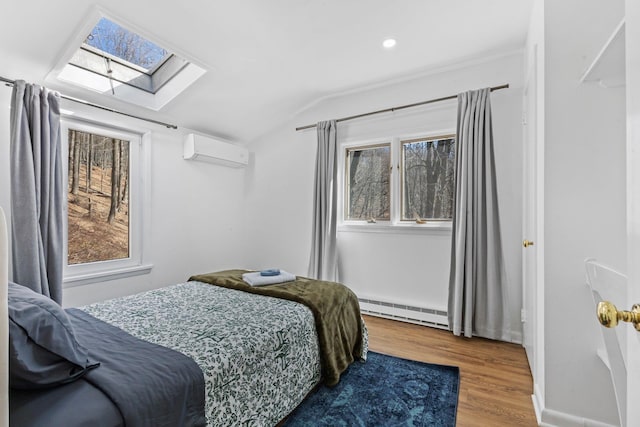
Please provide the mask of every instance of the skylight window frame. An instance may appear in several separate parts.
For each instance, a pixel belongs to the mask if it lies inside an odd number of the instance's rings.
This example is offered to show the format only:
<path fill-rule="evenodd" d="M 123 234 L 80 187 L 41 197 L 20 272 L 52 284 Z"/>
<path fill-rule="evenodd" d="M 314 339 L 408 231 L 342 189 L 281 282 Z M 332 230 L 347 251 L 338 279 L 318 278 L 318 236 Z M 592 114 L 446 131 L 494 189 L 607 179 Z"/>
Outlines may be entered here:
<path fill-rule="evenodd" d="M 107 58 L 124 66 L 144 74 L 151 75 L 148 70 L 131 62 L 123 60 L 120 58 L 114 55 L 92 46 L 84 43 L 79 47 L 80 50 L 84 50 L 101 57 Z"/>
<path fill-rule="evenodd" d="M 189 62 L 170 52 L 153 70 L 146 71 L 144 68 L 94 47 L 83 43 L 74 54 L 67 64 L 115 81 L 144 91 L 151 94 L 155 94 L 165 85 L 185 68 Z M 74 59 L 79 55 L 90 55 L 101 58 L 108 59 L 113 63 L 137 73 L 140 75 L 129 80 L 125 80 L 114 75 L 113 70 L 110 76 L 105 67 L 105 71 L 75 62 Z M 162 70 L 166 67 L 173 65 L 176 61 L 175 68 L 165 77 L 161 77 Z M 146 84 L 137 83 L 141 77 L 148 77 L 143 79 Z"/>
<path fill-rule="evenodd" d="M 165 55 L 161 61 L 160 61 L 150 69 L 146 69 L 143 67 L 121 58 L 108 52 L 102 50 L 83 42 L 79 49 L 85 50 L 90 52 L 96 55 L 105 57 L 124 66 L 132 69 L 147 75 L 152 76 L 158 70 L 168 61 L 174 56 L 175 56 L 173 52 L 168 51 L 167 55 Z"/>
<path fill-rule="evenodd" d="M 75 90 L 79 88 L 93 92 L 108 98 L 112 98 L 155 111 L 159 111 L 209 71 L 211 68 L 182 50 L 148 32 L 124 18 L 110 12 L 101 6 L 94 5 L 82 20 L 73 37 L 68 40 L 66 48 L 62 50 L 59 60 L 45 78 L 46 84 L 61 91 L 63 86 Z M 110 80 L 109 77 L 71 64 L 72 59 L 84 43 L 87 37 L 103 17 L 137 34 L 173 54 L 168 58 L 153 71 L 154 78 L 163 73 L 172 73 L 170 77 L 154 81 L 154 93 L 117 80 Z M 148 76 L 140 71 L 134 70 L 141 75 Z M 126 68 L 133 72 L 134 68 Z"/>

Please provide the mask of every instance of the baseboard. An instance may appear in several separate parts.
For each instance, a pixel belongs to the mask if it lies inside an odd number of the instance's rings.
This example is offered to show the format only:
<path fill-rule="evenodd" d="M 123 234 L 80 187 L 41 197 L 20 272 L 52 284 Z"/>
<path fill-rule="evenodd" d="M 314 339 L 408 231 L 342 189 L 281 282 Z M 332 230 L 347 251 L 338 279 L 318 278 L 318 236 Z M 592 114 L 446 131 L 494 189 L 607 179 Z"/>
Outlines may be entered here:
<path fill-rule="evenodd" d="M 532 396 L 532 400 L 535 413 L 538 424 L 541 427 L 617 427 L 614 425 L 610 424 L 554 410 L 545 407 L 545 402 L 538 384 L 534 384 L 534 393 Z"/>
<path fill-rule="evenodd" d="M 535 414 L 538 425 L 542 425 L 542 413 L 544 410 L 544 402 L 541 391 L 538 384 L 534 382 L 534 394 L 531 396 Z"/>
<path fill-rule="evenodd" d="M 541 416 L 542 416 L 542 422 L 538 424 L 542 427 L 617 427 L 614 425 L 605 423 L 557 411 L 549 409 L 543 409 Z"/>
<path fill-rule="evenodd" d="M 513 343 L 522 345 L 523 341 L 522 340 L 522 332 L 520 331 L 516 331 L 512 330 L 511 333 L 511 342 Z"/>

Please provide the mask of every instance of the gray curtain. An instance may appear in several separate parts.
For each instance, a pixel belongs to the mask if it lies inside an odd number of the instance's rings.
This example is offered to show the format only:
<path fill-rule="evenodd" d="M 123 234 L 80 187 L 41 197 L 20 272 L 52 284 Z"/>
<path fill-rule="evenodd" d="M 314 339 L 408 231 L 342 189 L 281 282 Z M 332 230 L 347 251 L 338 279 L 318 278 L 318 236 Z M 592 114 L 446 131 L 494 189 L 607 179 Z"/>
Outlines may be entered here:
<path fill-rule="evenodd" d="M 490 88 L 458 94 L 456 181 L 452 242 L 452 251 L 448 308 L 449 329 L 456 335 L 463 334 L 468 337 L 475 335 L 493 339 L 510 340 L 505 274 L 500 230 L 494 157 L 490 99 Z"/>
<path fill-rule="evenodd" d="M 63 237 L 62 220 L 65 191 L 63 186 L 62 175 L 59 94 L 35 85 L 27 84 L 23 81 L 16 81 L 12 94 L 10 124 L 10 147 L 12 266 L 12 281 L 29 287 L 61 304 L 62 294 L 63 254 Z"/>
<path fill-rule="evenodd" d="M 317 127 L 317 134 L 318 142 L 315 173 L 313 216 L 312 241 L 311 252 L 308 275 L 313 278 L 331 281 L 337 281 L 337 251 L 336 232 L 337 210 L 336 204 L 337 198 L 337 147 L 336 124 L 335 120 L 318 122 Z"/>

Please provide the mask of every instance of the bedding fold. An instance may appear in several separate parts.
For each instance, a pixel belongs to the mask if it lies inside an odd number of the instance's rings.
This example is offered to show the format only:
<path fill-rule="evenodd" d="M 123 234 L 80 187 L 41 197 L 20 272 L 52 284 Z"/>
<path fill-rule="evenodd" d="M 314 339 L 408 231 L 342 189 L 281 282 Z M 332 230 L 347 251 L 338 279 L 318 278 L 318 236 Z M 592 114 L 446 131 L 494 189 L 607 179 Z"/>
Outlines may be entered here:
<path fill-rule="evenodd" d="M 253 287 L 244 282 L 242 276 L 248 270 L 226 270 L 205 274 L 192 276 L 188 280 L 202 282 L 218 286 L 261 295 L 289 300 L 306 305 L 313 313 L 320 349 L 322 375 L 324 383 L 330 386 L 337 384 L 343 371 L 357 358 L 361 357 L 363 344 L 363 335 L 359 303 L 355 294 L 348 288 L 340 283 L 315 280 L 298 276 L 294 281 L 258 287 Z"/>
<path fill-rule="evenodd" d="M 207 425 L 204 413 L 205 399 L 204 376 L 198 365 L 191 358 L 171 349 L 139 339 L 116 327 L 102 321 L 79 309 L 66 309 L 67 313 L 72 322 L 78 341 L 89 349 L 90 355 L 101 362 L 100 367 L 87 372 L 83 378 L 107 395 L 116 405 L 120 411 L 127 426 L 169 427 L 180 426 L 200 427 Z"/>

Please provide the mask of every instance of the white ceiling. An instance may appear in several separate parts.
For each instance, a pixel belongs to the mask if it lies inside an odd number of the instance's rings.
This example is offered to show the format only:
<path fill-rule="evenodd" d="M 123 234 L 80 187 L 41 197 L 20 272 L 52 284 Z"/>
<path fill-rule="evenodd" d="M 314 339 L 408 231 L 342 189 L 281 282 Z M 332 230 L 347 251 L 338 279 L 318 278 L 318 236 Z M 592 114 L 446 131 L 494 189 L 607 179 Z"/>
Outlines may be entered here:
<path fill-rule="evenodd" d="M 105 12 L 167 48 L 209 70 L 203 77 L 158 112 L 128 105 L 103 95 L 60 84 L 46 84 L 66 94 L 241 142 L 248 142 L 276 127 L 319 98 L 396 78 L 405 77 L 464 60 L 520 49 L 524 46 L 532 0 L 181 0 L 98 0 L 97 5 Z M 59 62 L 70 40 L 76 39 L 88 16 L 95 14 L 96 6 L 83 0 L 15 0 L 4 4 L 0 24 L 0 76 L 43 84 L 46 76 Z M 381 48 L 382 40 L 390 35 L 399 41 L 393 51 Z"/>

